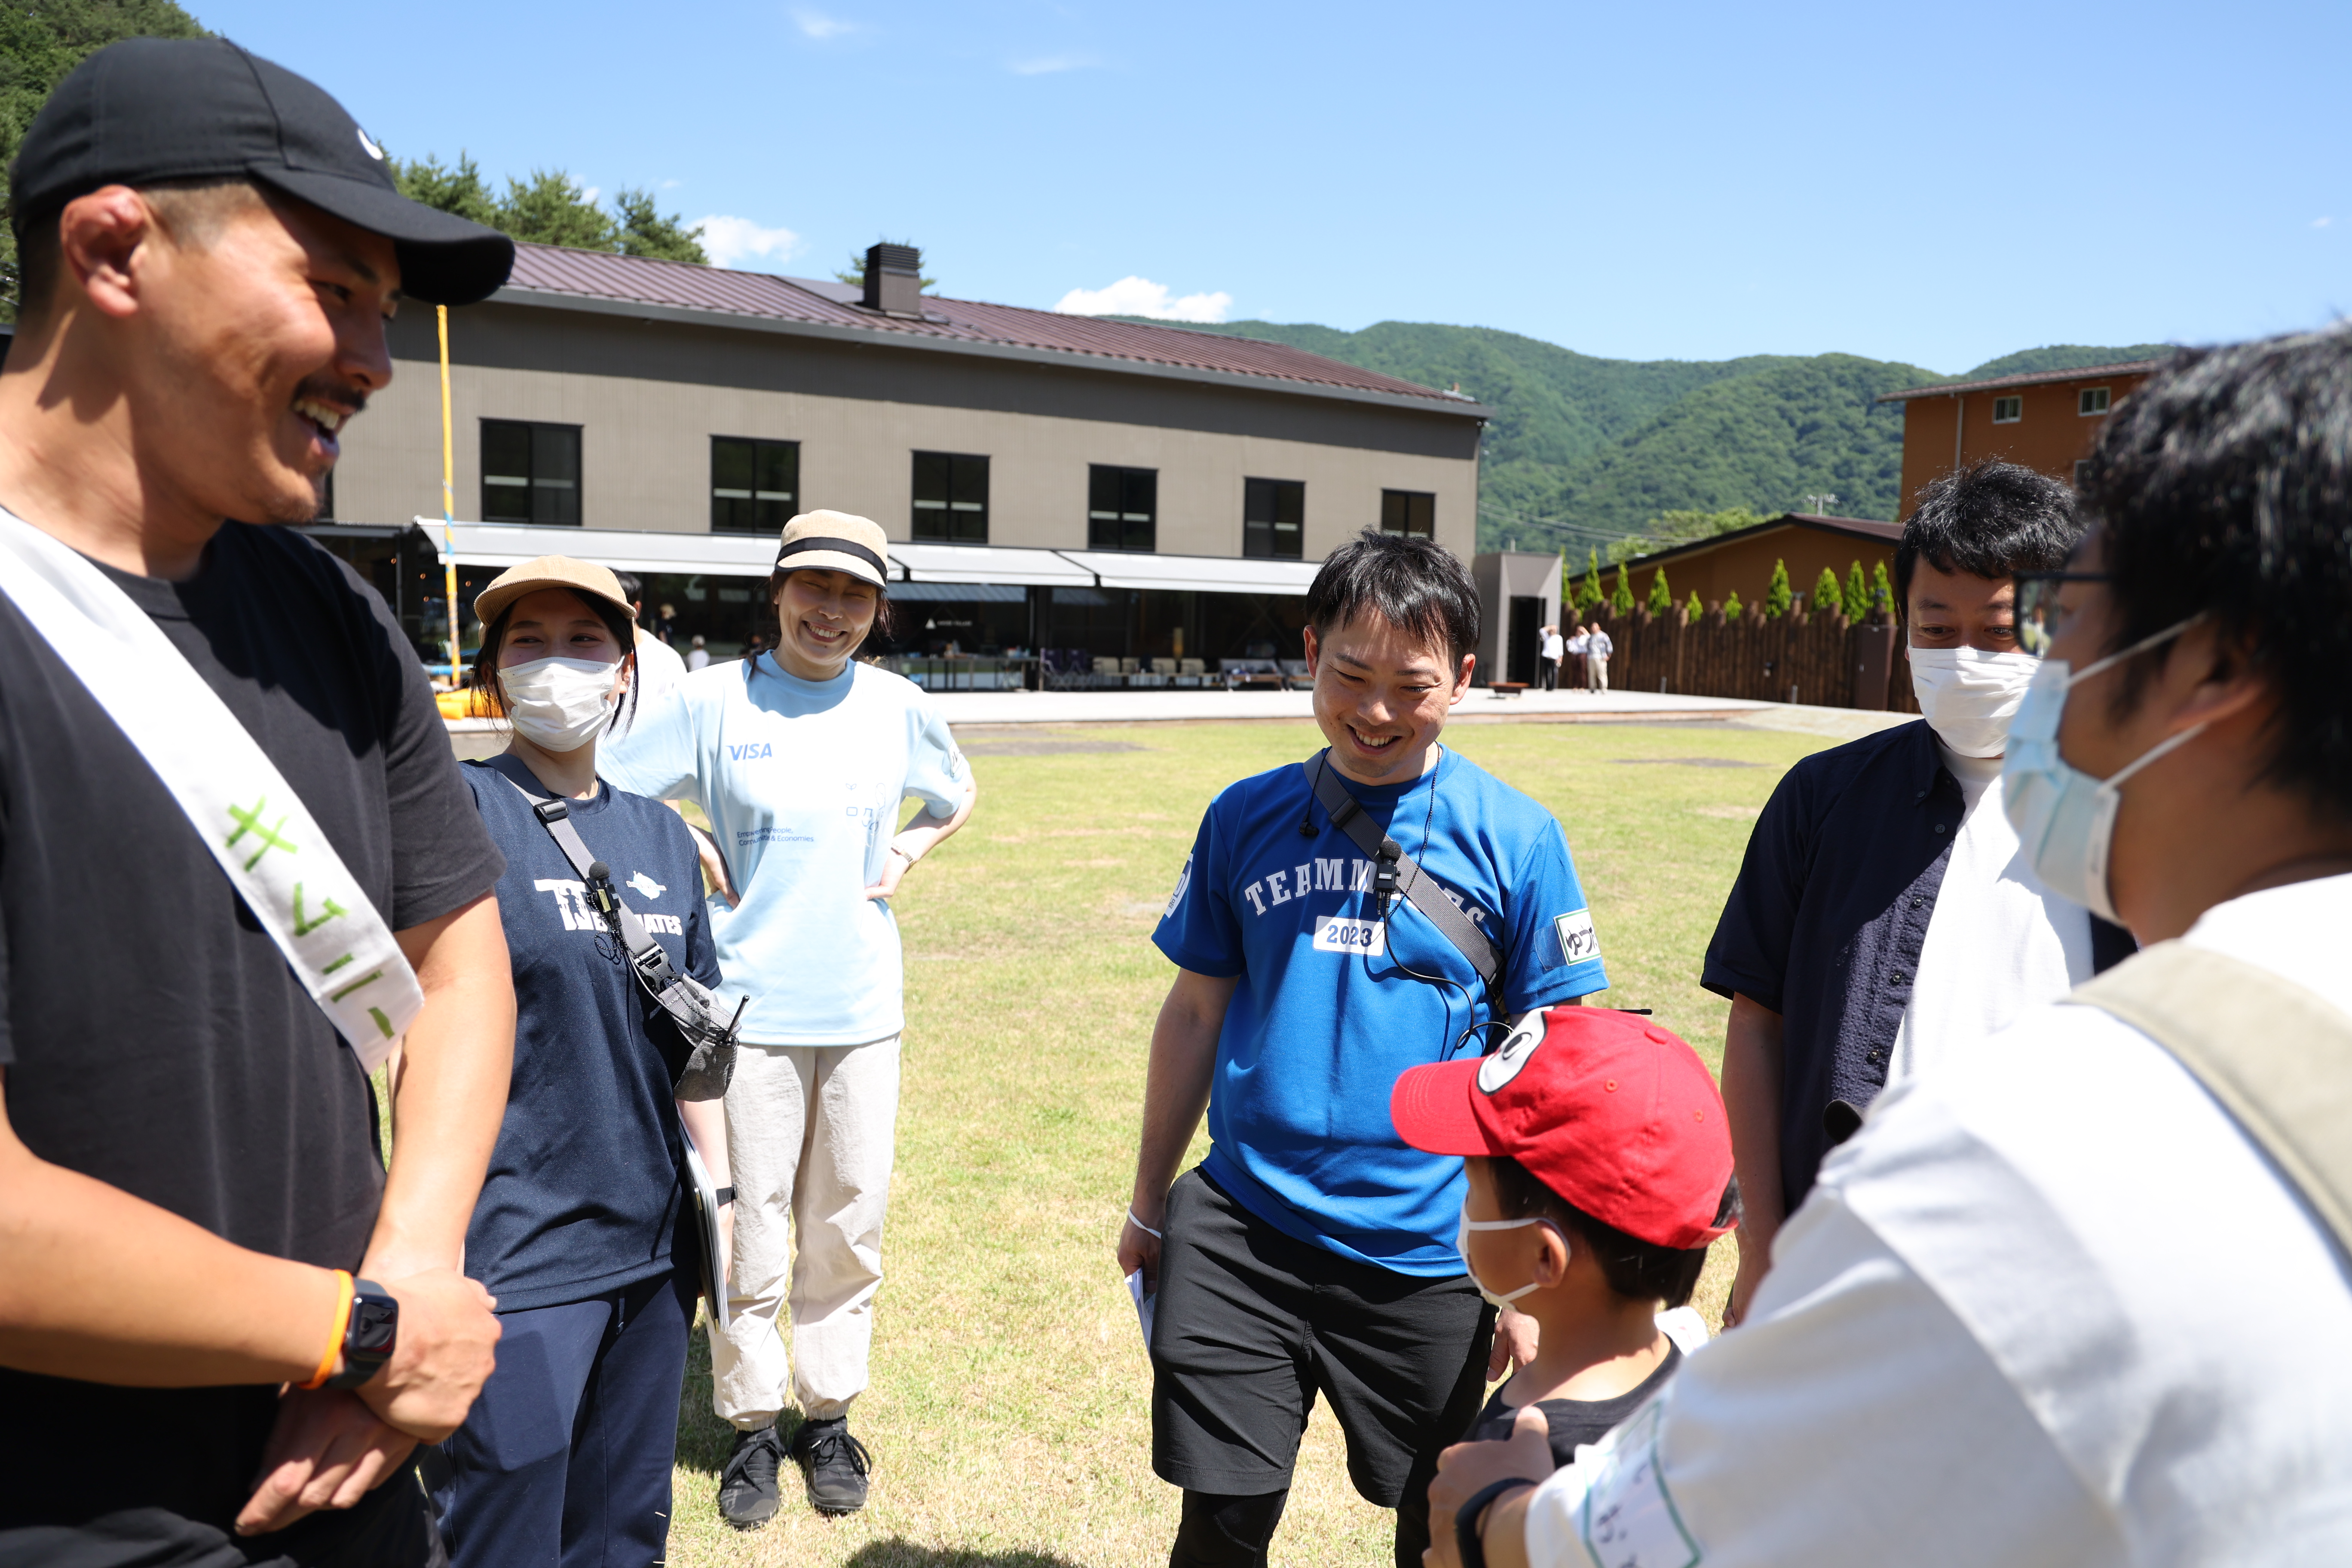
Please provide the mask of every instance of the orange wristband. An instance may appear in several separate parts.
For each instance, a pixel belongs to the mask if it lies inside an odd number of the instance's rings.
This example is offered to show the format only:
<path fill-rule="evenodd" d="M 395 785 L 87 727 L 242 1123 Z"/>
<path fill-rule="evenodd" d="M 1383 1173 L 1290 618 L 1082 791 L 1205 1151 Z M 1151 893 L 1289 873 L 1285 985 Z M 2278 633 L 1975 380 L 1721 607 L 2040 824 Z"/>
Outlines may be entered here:
<path fill-rule="evenodd" d="M 354 1277 L 346 1270 L 334 1270 L 338 1285 L 339 1298 L 331 1332 L 317 1371 L 311 1380 L 295 1386 L 306 1390 L 314 1390 L 323 1386 L 332 1373 L 343 1348 L 355 1291 Z"/>

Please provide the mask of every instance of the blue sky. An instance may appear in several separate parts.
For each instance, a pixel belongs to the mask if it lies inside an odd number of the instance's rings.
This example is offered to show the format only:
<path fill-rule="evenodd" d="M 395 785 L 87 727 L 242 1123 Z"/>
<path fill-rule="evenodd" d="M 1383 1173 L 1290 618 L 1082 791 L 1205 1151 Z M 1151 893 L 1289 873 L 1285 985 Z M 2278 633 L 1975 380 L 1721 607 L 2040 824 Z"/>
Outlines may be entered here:
<path fill-rule="evenodd" d="M 1955 373 L 2004 352 L 2050 342 L 2207 342 L 2318 324 L 2352 307 L 2352 120 L 2344 110 L 2352 5 L 1995 4 L 1945 5 L 1225 4 L 1114 6 L 1022 1 L 502 5 L 417 0 L 394 10 L 194 0 L 201 22 L 328 85 L 399 155 L 468 152 L 494 176 L 558 166 L 604 191 L 645 184 L 754 268 L 822 275 L 880 237 L 920 243 L 945 294 L 1052 309 L 1077 290 L 1180 312 L 1359 327 L 1387 319 L 1496 326 L 1610 357 L 1647 359 L 1843 351 Z"/>

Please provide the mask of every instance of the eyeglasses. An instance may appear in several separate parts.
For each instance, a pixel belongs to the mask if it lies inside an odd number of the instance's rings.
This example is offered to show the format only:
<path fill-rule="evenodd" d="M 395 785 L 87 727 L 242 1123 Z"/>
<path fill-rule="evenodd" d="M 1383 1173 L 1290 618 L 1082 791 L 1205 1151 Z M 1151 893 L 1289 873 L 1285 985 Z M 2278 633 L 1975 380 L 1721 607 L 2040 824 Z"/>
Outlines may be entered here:
<path fill-rule="evenodd" d="M 2073 606 L 2062 607 L 2059 601 L 2066 584 L 2113 581 L 2114 574 L 2055 571 L 2052 572 L 2021 572 L 2014 574 L 2014 625 L 2018 648 L 2036 658 L 2044 658 L 2062 629 Z"/>

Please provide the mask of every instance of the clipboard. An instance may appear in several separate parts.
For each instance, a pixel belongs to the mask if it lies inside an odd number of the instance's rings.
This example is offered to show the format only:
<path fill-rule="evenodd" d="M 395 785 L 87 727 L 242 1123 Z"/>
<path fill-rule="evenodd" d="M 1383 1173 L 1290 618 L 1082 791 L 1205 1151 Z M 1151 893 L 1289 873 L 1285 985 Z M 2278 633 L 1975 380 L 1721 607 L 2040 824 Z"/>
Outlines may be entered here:
<path fill-rule="evenodd" d="M 723 1247 L 720 1212 L 716 1187 L 689 1135 L 684 1142 L 686 1161 L 700 1226 L 701 1251 L 701 1286 L 712 1320 L 722 1333 L 730 1328 L 727 1256 Z"/>

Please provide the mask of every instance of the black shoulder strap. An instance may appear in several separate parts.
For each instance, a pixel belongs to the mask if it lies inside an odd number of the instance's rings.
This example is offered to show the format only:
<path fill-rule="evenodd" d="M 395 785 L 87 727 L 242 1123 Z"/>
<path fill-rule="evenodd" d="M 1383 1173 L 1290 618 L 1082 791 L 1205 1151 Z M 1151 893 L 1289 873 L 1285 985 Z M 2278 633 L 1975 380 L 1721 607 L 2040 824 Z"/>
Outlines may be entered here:
<path fill-rule="evenodd" d="M 562 798 L 541 794 L 514 777 L 519 770 L 539 784 L 520 763 L 502 755 L 487 760 L 486 765 L 497 770 L 530 805 L 531 810 L 589 889 L 592 901 L 616 926 L 636 971 L 657 995 L 677 974 L 666 952 L 610 886 L 609 871 L 600 876 L 595 868 L 604 864 L 592 855 L 569 816 L 569 808 Z"/>
<path fill-rule="evenodd" d="M 1494 940 L 1449 899 L 1433 879 L 1425 877 L 1418 864 L 1374 824 L 1329 763 L 1327 751 L 1305 763 L 1317 801 L 1328 811 L 1334 825 L 1376 863 L 1375 890 L 1383 897 L 1398 893 L 1436 926 L 1475 968 L 1500 1017 L 1499 996 L 1503 957 Z"/>

